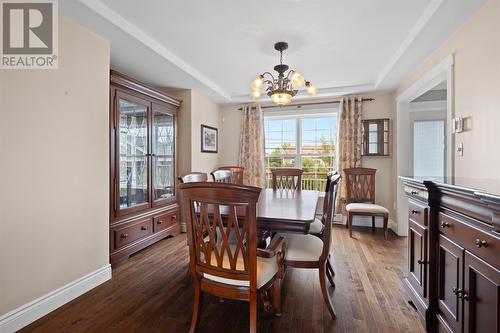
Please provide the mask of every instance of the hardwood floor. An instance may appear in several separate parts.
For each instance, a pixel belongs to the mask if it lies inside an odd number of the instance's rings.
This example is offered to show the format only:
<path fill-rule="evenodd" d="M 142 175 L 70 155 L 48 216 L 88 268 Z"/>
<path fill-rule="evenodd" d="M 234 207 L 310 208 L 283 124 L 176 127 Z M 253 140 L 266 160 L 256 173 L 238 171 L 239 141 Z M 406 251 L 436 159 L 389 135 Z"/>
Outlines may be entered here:
<path fill-rule="evenodd" d="M 425 332 L 416 312 L 406 301 L 401 280 L 405 272 L 406 252 L 406 239 L 390 233 L 388 241 L 384 241 L 380 229 L 374 235 L 369 228 L 354 228 L 354 239 L 350 239 L 346 228 L 335 226 L 333 230 L 332 253 L 336 287 L 333 291 L 333 300 L 338 320 L 332 321 L 322 299 L 317 270 L 288 268 L 283 287 L 283 313 L 281 317 L 276 317 L 259 309 L 258 318 L 259 332 Z M 111 280 L 26 327 L 22 332 L 188 332 L 191 317 L 193 292 L 190 281 L 186 281 L 186 270 L 188 259 L 185 234 L 172 238 L 166 239 L 142 251 L 114 270 Z M 248 330 L 248 306 L 246 302 L 230 301 L 221 302 L 216 298 L 206 294 L 204 298 L 199 332 L 244 332 Z"/>

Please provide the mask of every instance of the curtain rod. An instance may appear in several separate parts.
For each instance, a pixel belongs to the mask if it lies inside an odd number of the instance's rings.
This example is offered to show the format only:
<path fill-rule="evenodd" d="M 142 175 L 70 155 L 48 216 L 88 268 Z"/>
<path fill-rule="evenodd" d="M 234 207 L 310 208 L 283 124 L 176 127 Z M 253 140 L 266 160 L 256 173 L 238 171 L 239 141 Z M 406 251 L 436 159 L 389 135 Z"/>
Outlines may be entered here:
<path fill-rule="evenodd" d="M 295 107 L 299 108 L 310 105 L 315 105 L 334 104 L 339 104 L 341 100 L 336 100 L 334 101 L 319 102 L 303 103 L 299 103 L 291 104 L 284 106 L 277 106 L 273 105 L 261 106 L 262 109 L 273 108 L 291 107 Z M 373 101 L 376 99 L 374 98 L 362 98 L 362 102 Z M 237 109 L 239 110 L 243 110 L 243 106 Z"/>

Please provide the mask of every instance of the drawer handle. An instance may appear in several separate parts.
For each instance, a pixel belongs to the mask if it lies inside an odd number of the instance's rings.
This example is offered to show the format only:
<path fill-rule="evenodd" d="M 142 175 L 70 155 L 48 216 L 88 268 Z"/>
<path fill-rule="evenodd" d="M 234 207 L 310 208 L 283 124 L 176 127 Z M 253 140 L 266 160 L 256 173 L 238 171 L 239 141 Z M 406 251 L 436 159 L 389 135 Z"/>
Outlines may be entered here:
<path fill-rule="evenodd" d="M 425 261 L 423 260 L 417 260 L 417 262 L 420 266 L 421 265 L 425 264 Z"/>
<path fill-rule="evenodd" d="M 416 215 L 416 214 L 420 214 L 420 211 L 416 210 L 411 210 L 411 214 Z"/>
<path fill-rule="evenodd" d="M 441 225 L 442 228 L 445 228 L 450 227 L 450 224 L 447 222 L 442 222 Z"/>
<path fill-rule="evenodd" d="M 141 230 L 146 230 L 149 229 L 145 226 L 141 226 Z"/>
<path fill-rule="evenodd" d="M 172 215 L 171 218 L 171 220 L 175 220 L 176 216 L 174 215 Z"/>
<path fill-rule="evenodd" d="M 162 223 L 161 219 L 160 221 L 159 219 L 156 223 L 158 224 L 156 225 L 161 225 Z"/>
<path fill-rule="evenodd" d="M 420 193 L 417 191 L 411 191 L 410 193 L 413 195 L 417 195 Z"/>
<path fill-rule="evenodd" d="M 477 248 L 486 247 L 488 247 L 489 243 L 485 240 L 476 239 L 475 242 Z"/>
<path fill-rule="evenodd" d="M 128 234 L 121 234 L 120 238 L 121 237 L 123 239 L 127 239 L 128 238 Z"/>

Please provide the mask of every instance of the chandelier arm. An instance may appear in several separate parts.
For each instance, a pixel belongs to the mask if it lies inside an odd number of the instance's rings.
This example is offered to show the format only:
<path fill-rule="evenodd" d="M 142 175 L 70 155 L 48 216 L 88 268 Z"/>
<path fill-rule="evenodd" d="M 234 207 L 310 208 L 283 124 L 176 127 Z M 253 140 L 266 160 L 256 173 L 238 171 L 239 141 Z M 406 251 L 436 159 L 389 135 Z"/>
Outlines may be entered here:
<path fill-rule="evenodd" d="M 295 70 L 291 69 L 288 73 L 286 77 L 288 80 L 290 75 L 291 74 L 295 73 Z"/>
<path fill-rule="evenodd" d="M 265 72 L 261 75 L 264 77 L 267 73 L 270 77 L 271 76 L 271 77 L 274 82 L 275 79 L 273 75 L 272 75 L 273 74 L 269 72 Z"/>

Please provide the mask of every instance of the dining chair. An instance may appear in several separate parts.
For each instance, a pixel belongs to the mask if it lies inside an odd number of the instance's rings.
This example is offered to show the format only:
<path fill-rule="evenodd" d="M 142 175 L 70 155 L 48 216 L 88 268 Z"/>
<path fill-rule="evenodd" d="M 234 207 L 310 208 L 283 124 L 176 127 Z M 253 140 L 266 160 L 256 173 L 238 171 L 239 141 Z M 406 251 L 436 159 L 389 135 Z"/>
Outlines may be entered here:
<path fill-rule="evenodd" d="M 212 172 L 211 171 L 212 178 L 214 182 L 223 183 L 232 183 L 233 178 L 232 171 L 230 170 L 216 170 Z"/>
<path fill-rule="evenodd" d="M 206 182 L 208 179 L 208 177 L 206 173 L 198 172 L 193 172 L 178 177 L 179 182 L 182 183 L 201 182 Z"/>
<path fill-rule="evenodd" d="M 216 170 L 230 170 L 232 173 L 232 181 L 230 182 L 237 184 L 243 184 L 243 179 L 244 167 L 236 166 L 222 166 L 224 167 L 220 167 Z"/>
<path fill-rule="evenodd" d="M 327 214 L 328 206 L 328 195 L 331 181 L 332 177 L 337 177 L 335 176 L 339 174 L 336 172 L 327 176 L 325 183 L 325 188 L 322 207 L 322 212 L 319 218 L 315 218 L 315 220 L 310 224 L 308 233 L 315 235 L 322 238 L 323 232 L 325 227 L 324 222 Z"/>
<path fill-rule="evenodd" d="M 272 178 L 272 186 L 273 190 L 291 190 L 295 191 L 297 190 L 301 190 L 301 178 L 303 173 L 303 169 L 293 168 L 271 168 Z"/>
<path fill-rule="evenodd" d="M 180 184 L 179 189 L 183 194 L 189 241 L 190 267 L 194 283 L 194 304 L 190 332 L 194 332 L 198 326 L 203 293 L 207 293 L 223 298 L 249 301 L 250 332 L 257 332 L 257 303 L 259 294 L 264 302 L 264 309 L 270 308 L 269 294 L 272 293 L 272 304 L 276 315 L 281 315 L 281 282 L 284 272 L 283 260 L 285 247 L 282 237 L 277 237 L 267 249 L 257 249 L 256 207 L 261 188 L 232 184 L 204 182 Z M 229 243 L 229 235 L 232 231 L 236 236 L 236 244 Z M 217 230 L 222 237 L 217 238 Z"/>
<path fill-rule="evenodd" d="M 285 266 L 299 268 L 318 269 L 319 273 L 319 279 L 324 301 L 333 320 L 336 318 L 335 312 L 326 285 L 326 277 L 334 288 L 332 273 L 328 267 L 329 263 L 331 238 L 332 222 L 333 211 L 340 178 L 340 174 L 328 174 L 329 184 L 328 193 L 325 200 L 326 206 L 326 215 L 321 216 L 324 226 L 322 238 L 309 234 L 290 234 L 292 233 L 277 234 L 277 237 L 284 238 L 286 243 L 287 249 L 285 260 Z"/>
<path fill-rule="evenodd" d="M 346 199 L 347 223 L 346 228 L 348 228 L 350 237 L 352 238 L 352 228 L 353 216 L 372 216 L 372 230 L 375 230 L 375 217 L 383 217 L 384 239 L 388 239 L 388 221 L 389 211 L 385 207 L 375 204 L 375 177 L 376 169 L 368 168 L 346 168 L 344 170 L 346 185 Z"/>

